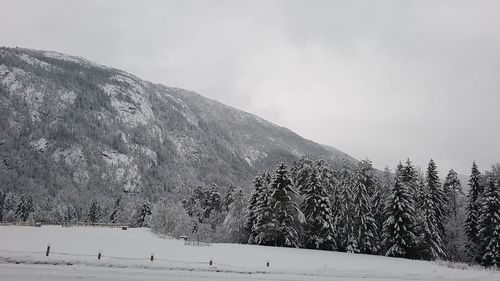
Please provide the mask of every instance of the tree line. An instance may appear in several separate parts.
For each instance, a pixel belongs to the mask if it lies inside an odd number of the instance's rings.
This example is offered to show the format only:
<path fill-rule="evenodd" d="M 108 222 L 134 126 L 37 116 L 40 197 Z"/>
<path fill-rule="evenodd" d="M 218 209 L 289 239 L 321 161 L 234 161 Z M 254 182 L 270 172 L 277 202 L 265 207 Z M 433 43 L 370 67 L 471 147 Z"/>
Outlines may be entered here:
<path fill-rule="evenodd" d="M 145 200 L 136 196 L 119 196 L 114 200 L 104 199 L 90 199 L 87 204 L 83 205 L 68 202 L 48 196 L 44 197 L 37 197 L 30 193 L 26 194 L 17 194 L 10 192 L 4 192 L 0 191 L 0 221 L 5 222 L 16 222 L 58 224 L 75 223 L 80 222 L 97 223 L 121 224 L 139 227 L 146 226 L 151 212 L 152 204 Z"/>
<path fill-rule="evenodd" d="M 432 159 L 424 172 L 419 171 L 410 160 L 398 164 L 393 173 L 387 168 L 382 172 L 375 170 L 369 160 L 361 160 L 354 166 L 346 162 L 339 167 L 333 167 L 325 162 L 304 157 L 288 166 L 282 162 L 278 163 L 275 170 L 262 172 L 256 175 L 250 191 L 238 187 L 200 186 L 179 195 L 175 198 L 164 198 L 154 203 L 133 195 L 118 196 L 114 199 L 91 199 L 83 206 L 67 203 L 60 199 L 36 198 L 29 194 L 0 193 L 0 221 L 30 221 L 54 223 L 76 222 L 80 221 L 124 224 L 140 227 L 150 227 L 156 232 L 176 238 L 185 235 L 194 240 L 212 242 L 244 243 L 261 245 L 315 249 L 429 260 L 439 259 L 472 262 L 487 266 L 500 265 L 500 165 L 493 166 L 490 171 L 480 172 L 474 161 L 465 194 L 457 174 L 454 170 L 450 170 L 441 184 L 436 164 Z"/>
<path fill-rule="evenodd" d="M 328 250 L 428 260 L 442 259 L 447 260 L 476 262 L 486 266 L 500 265 L 500 175 L 498 165 L 481 175 L 474 161 L 468 185 L 468 194 L 464 195 L 457 172 L 449 170 L 443 185 L 440 181 L 436 164 L 431 159 L 424 173 L 419 172 L 409 160 L 398 164 L 394 174 L 387 169 L 382 175 L 376 171 L 369 160 L 359 161 L 354 169 L 347 166 L 336 170 L 322 162 L 303 158 L 288 169 L 285 163 L 280 163 L 272 174 L 265 172 L 255 176 L 253 194 L 249 199 L 246 225 L 247 243 L 253 244 Z"/>

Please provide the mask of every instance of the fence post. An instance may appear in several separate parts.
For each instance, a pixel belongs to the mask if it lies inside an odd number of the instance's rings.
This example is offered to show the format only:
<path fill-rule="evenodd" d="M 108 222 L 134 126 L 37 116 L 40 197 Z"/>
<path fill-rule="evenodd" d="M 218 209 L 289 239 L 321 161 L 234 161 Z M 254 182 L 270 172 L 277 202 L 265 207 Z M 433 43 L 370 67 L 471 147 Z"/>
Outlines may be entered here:
<path fill-rule="evenodd" d="M 46 256 L 49 256 L 51 244 L 49 243 L 48 242 L 46 252 Z"/>
<path fill-rule="evenodd" d="M 102 253 L 100 250 L 98 253 L 98 260 L 100 260 L 102 255 Z"/>
<path fill-rule="evenodd" d="M 211 267 L 213 263 L 213 259 L 210 259 L 209 264 Z"/>
<path fill-rule="evenodd" d="M 153 262 L 154 258 L 154 253 L 151 253 L 150 261 Z"/>

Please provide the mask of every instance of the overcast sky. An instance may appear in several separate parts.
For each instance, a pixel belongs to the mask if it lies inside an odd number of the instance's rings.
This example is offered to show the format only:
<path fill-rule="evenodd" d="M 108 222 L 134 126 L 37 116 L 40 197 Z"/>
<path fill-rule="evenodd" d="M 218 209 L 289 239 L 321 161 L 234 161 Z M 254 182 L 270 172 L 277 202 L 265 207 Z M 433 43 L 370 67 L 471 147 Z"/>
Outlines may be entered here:
<path fill-rule="evenodd" d="M 222 1 L 38 1 L 0 0 L 0 45 L 53 50 L 80 56 L 133 73 L 146 80 L 193 90 L 205 96 L 260 116 L 314 141 L 334 146 L 357 158 L 370 158 L 378 168 L 395 166 L 398 161 L 410 157 L 417 165 L 425 166 L 431 157 L 435 160 L 442 175 L 451 167 L 467 175 L 474 158 L 483 171 L 500 159 L 500 1 Z"/>

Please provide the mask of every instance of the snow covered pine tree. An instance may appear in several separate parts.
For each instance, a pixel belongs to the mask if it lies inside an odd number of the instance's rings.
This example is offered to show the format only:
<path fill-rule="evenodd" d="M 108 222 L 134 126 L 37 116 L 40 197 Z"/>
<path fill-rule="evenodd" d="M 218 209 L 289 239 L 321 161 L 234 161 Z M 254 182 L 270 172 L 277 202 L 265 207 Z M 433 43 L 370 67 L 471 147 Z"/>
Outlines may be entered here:
<path fill-rule="evenodd" d="M 358 247 L 351 249 L 352 252 L 365 253 L 370 254 L 378 252 L 379 248 L 379 242 L 377 239 L 377 227 L 372 210 L 372 202 L 368 191 L 369 189 L 373 193 L 376 188 L 378 181 L 374 173 L 371 161 L 367 160 L 363 160 L 358 163 L 355 172 L 354 180 L 353 213 L 353 228 L 352 239 L 357 242 L 352 245 Z"/>
<path fill-rule="evenodd" d="M 30 216 L 35 210 L 34 209 L 34 202 L 33 198 L 31 194 L 29 194 L 27 199 L 22 195 L 17 205 L 15 213 L 23 222 L 26 222 Z"/>
<path fill-rule="evenodd" d="M 313 170 L 308 174 L 308 178 L 302 189 L 305 199 L 303 203 L 302 208 L 305 218 L 305 247 L 311 249 L 315 249 L 332 250 L 336 248 L 334 237 L 334 220 L 329 197 L 326 187 L 322 185 L 318 177 L 319 171 Z"/>
<path fill-rule="evenodd" d="M 387 250 L 386 255 L 389 256 L 409 258 L 417 258 L 416 247 L 417 236 L 415 234 L 415 223 L 416 225 L 413 197 L 407 187 L 403 182 L 402 176 L 403 170 L 403 166 L 400 162 L 397 167 L 395 180 L 386 204 L 385 209 L 386 220 L 383 227 L 384 243 Z"/>
<path fill-rule="evenodd" d="M 298 194 L 294 188 L 286 165 L 281 161 L 277 166 L 273 179 L 270 185 L 270 194 L 269 201 L 272 212 L 272 217 L 271 224 L 274 225 L 276 233 L 274 244 L 278 246 L 298 247 L 298 233 L 294 226 L 295 219 L 298 218 L 301 213 L 294 199 Z"/>
<path fill-rule="evenodd" d="M 433 260 L 438 258 L 442 258 L 446 259 L 448 256 L 444 244 L 444 225 L 443 221 L 445 217 L 445 197 L 439 179 L 436 165 L 431 158 L 426 173 L 425 184 L 425 188 L 422 195 L 423 201 L 422 209 L 423 213 L 422 242 L 422 254 L 423 258 Z"/>
<path fill-rule="evenodd" d="M 232 200 L 228 207 L 228 212 L 224 220 L 223 224 L 227 231 L 226 238 L 229 242 L 236 243 L 240 243 L 244 242 L 244 237 L 246 237 L 245 225 L 245 197 L 242 189 L 238 188 L 233 191 Z"/>
<path fill-rule="evenodd" d="M 352 215 L 353 203 L 353 193 L 354 177 L 350 169 L 345 164 L 338 175 L 339 181 L 337 198 L 333 207 L 334 208 L 335 222 L 335 230 L 337 248 L 341 251 L 348 251 L 358 247 L 352 244 L 356 241 L 352 239 L 353 233 Z"/>
<path fill-rule="evenodd" d="M 450 169 L 443 185 L 443 190 L 445 194 L 446 202 L 446 210 L 448 214 L 452 216 L 456 219 L 458 211 L 458 197 L 463 194 L 461 184 L 457 174 L 453 169 Z"/>
<path fill-rule="evenodd" d="M 488 179 L 487 188 L 485 192 L 483 202 L 482 200 L 481 216 L 479 222 L 479 231 L 478 233 L 481 240 L 480 245 L 481 264 L 485 266 L 495 266 L 500 267 L 500 198 L 499 183 L 497 183 L 493 174 L 489 174 Z"/>
<path fill-rule="evenodd" d="M 152 214 L 151 210 L 150 203 L 146 201 L 143 201 L 138 207 L 138 211 L 136 224 L 138 227 L 142 227 L 145 226 L 147 217 L 151 215 Z"/>
<path fill-rule="evenodd" d="M 100 205 L 98 201 L 96 200 L 92 200 L 88 211 L 87 217 L 87 221 L 92 223 L 96 223 L 100 221 L 101 219 L 101 214 L 102 210 Z"/>
<path fill-rule="evenodd" d="M 472 165 L 470 178 L 469 181 L 469 192 L 467 196 L 468 200 L 466 210 L 467 217 L 465 223 L 465 231 L 468 241 L 467 248 L 470 258 L 476 261 L 480 261 L 478 250 L 479 242 L 478 227 L 478 222 L 480 214 L 480 199 L 483 192 L 483 188 L 480 181 L 481 179 L 481 175 L 475 162 L 475 160 Z"/>
<path fill-rule="evenodd" d="M 263 181 L 262 190 L 257 198 L 256 219 L 252 229 L 252 234 L 249 240 L 249 244 L 253 243 L 261 245 L 274 245 L 276 235 L 276 231 L 275 226 L 273 220 L 274 212 L 271 207 L 270 202 L 270 191 L 269 186 L 271 181 L 271 177 L 268 173 L 264 173 L 262 176 Z"/>
<path fill-rule="evenodd" d="M 253 231 L 256 224 L 258 215 L 258 200 L 265 188 L 264 185 L 264 181 L 261 175 L 257 175 L 253 182 L 254 186 L 254 190 L 252 194 L 248 203 L 248 210 L 246 215 L 247 221 L 245 227 L 246 232 L 249 233 L 249 239 L 247 243 L 252 244 L 256 235 L 258 235 Z"/>

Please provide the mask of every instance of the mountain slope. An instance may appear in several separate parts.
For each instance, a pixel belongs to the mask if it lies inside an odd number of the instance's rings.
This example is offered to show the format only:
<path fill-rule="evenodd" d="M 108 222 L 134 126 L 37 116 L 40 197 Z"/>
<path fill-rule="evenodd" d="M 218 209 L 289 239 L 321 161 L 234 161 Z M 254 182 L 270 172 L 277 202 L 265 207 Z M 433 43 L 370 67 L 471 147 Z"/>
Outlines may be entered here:
<path fill-rule="evenodd" d="M 333 163 L 339 163 L 344 159 L 354 163 L 353 158 L 336 149 L 320 145 L 305 139 L 285 128 L 280 127 L 258 117 L 203 97 L 191 91 L 169 87 L 145 81 L 125 72 L 96 64 L 87 60 L 54 52 L 12 48 L 0 48 L 0 184 L 12 190 L 42 191 L 52 195 L 64 190 L 71 194 L 79 194 L 83 192 L 113 193 L 119 191 L 133 191 L 149 196 L 159 195 L 176 188 L 215 183 L 222 185 L 248 185 L 258 170 L 271 167 L 279 160 L 292 161 L 303 155 L 321 157 Z"/>

